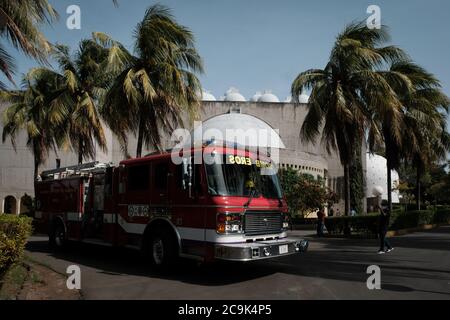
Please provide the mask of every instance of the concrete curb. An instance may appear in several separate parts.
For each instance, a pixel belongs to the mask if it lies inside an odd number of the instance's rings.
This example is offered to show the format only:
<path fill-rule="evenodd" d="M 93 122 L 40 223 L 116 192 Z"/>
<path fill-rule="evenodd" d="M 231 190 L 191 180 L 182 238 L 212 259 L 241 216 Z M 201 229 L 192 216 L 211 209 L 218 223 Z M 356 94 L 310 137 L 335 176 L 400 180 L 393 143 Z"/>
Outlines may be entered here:
<path fill-rule="evenodd" d="M 398 230 L 388 231 L 386 235 L 389 237 L 399 236 L 408 234 L 420 231 L 431 230 L 442 226 L 449 225 L 447 224 L 430 224 L 421 226 L 418 227 L 402 229 Z"/>
<path fill-rule="evenodd" d="M 450 225 L 450 223 L 443 223 L 439 224 L 430 224 L 412 228 L 408 228 L 404 229 L 388 231 L 386 234 L 387 237 L 392 237 L 406 235 L 411 233 L 423 231 L 430 230 L 438 228 L 442 226 L 446 226 Z M 325 234 L 324 238 L 347 239 L 376 239 L 378 235 L 373 235 L 370 237 L 366 235 L 352 235 L 348 236 L 342 235 L 337 235 Z"/>

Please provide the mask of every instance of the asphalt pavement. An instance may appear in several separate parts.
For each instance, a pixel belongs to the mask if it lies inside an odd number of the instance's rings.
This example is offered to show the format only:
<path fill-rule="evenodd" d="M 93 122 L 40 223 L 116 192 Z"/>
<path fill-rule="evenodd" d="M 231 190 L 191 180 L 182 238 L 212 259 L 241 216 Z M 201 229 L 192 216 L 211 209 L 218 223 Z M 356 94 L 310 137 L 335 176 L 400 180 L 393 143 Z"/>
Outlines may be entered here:
<path fill-rule="evenodd" d="M 153 271 L 137 251 L 84 244 L 73 244 L 67 251 L 55 253 L 48 249 L 47 238 L 42 236 L 32 236 L 27 246 L 27 254 L 37 261 L 45 264 L 64 274 L 69 265 L 78 265 L 81 269 L 81 288 L 84 299 L 267 299 L 450 299 L 450 225 L 436 229 L 415 233 L 390 239 L 395 249 L 392 253 L 377 255 L 377 240 L 317 238 L 308 231 L 292 231 L 290 237 L 305 237 L 311 241 L 308 252 L 271 260 L 246 263 L 227 263 L 223 262 L 205 265 L 200 265 L 192 261 L 181 261 L 173 270 L 162 272 Z M 368 290 L 366 283 L 368 277 L 367 268 L 371 265 L 378 265 L 381 271 L 381 290 Z"/>

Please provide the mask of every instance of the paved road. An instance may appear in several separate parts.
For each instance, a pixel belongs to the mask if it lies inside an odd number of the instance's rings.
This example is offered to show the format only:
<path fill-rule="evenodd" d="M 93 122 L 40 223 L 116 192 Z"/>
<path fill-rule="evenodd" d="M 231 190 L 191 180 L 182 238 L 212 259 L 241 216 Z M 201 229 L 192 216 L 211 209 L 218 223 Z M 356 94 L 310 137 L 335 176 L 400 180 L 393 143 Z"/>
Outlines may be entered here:
<path fill-rule="evenodd" d="M 391 254 L 376 255 L 377 248 L 374 240 L 334 239 L 317 239 L 310 236 L 310 249 L 306 254 L 284 257 L 277 260 L 243 264 L 222 263 L 198 267 L 194 262 L 181 262 L 176 272 L 158 273 L 151 271 L 137 252 L 77 244 L 67 252 L 55 254 L 48 251 L 46 237 L 31 237 L 27 250 L 29 255 L 61 272 L 65 272 L 67 266 L 73 264 L 80 265 L 82 273 L 82 291 L 85 299 L 450 299 L 450 226 L 403 236 L 391 239 L 395 249 Z M 368 290 L 366 286 L 366 268 L 373 263 L 381 267 L 382 290 Z M 301 236 L 302 232 L 294 231 L 292 236 Z"/>

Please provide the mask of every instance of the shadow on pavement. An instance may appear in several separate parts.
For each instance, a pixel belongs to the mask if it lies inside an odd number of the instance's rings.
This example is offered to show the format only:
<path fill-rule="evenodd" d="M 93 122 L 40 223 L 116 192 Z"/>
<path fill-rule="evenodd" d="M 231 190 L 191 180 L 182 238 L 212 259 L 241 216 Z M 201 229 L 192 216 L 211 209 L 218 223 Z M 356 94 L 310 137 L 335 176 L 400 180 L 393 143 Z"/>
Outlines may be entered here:
<path fill-rule="evenodd" d="M 31 240 L 27 246 L 27 251 L 48 254 L 56 258 L 97 269 L 99 273 L 115 276 L 134 275 L 172 280 L 207 286 L 219 286 L 237 283 L 265 277 L 278 273 L 307 277 L 355 282 L 360 283 L 364 288 L 368 276 L 366 272 L 367 267 L 374 264 L 382 267 L 384 279 L 396 278 L 394 282 L 401 281 L 402 285 L 386 283 L 382 283 L 383 289 L 398 292 L 409 292 L 413 291 L 435 293 L 450 295 L 450 287 L 444 287 L 444 292 L 440 292 L 441 288 L 439 283 L 437 291 L 430 291 L 418 289 L 416 283 L 417 279 L 436 281 L 450 282 L 450 273 L 446 270 L 422 267 L 423 261 L 414 255 L 414 249 L 428 249 L 449 251 L 450 245 L 450 227 L 444 227 L 437 230 L 432 230 L 391 239 L 392 244 L 398 250 L 386 255 L 376 255 L 378 240 L 311 238 L 310 250 L 305 254 L 301 254 L 270 260 L 247 263 L 240 263 L 218 262 L 211 265 L 198 266 L 196 262 L 183 260 L 172 271 L 158 272 L 154 271 L 137 251 L 74 243 L 64 252 L 51 252 L 47 245 L 47 241 L 39 240 Z M 441 261 L 438 265 L 450 266 L 450 260 L 447 265 Z M 409 254 L 394 254 L 403 251 Z M 441 259 L 438 253 L 436 259 Z"/>
<path fill-rule="evenodd" d="M 55 252 L 49 249 L 47 241 L 40 241 L 32 240 L 27 243 L 26 250 L 32 253 L 44 253 L 56 258 L 67 261 L 81 266 L 85 266 L 97 269 L 99 273 L 116 276 L 129 275 L 141 276 L 167 279 L 208 286 L 218 286 L 241 282 L 269 275 L 277 271 L 265 268 L 257 267 L 252 263 L 239 263 L 217 262 L 213 264 L 200 265 L 195 261 L 180 259 L 179 263 L 170 270 L 162 271 L 153 270 L 147 261 L 141 256 L 139 252 L 131 249 L 106 247 L 80 243 L 72 243 L 62 252 Z"/>

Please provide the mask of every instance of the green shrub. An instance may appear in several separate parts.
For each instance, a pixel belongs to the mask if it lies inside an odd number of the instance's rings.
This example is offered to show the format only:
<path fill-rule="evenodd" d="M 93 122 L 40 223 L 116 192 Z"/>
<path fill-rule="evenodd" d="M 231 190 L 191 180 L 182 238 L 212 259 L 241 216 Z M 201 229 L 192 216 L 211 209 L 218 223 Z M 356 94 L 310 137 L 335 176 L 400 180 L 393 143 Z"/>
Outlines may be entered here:
<path fill-rule="evenodd" d="M 349 228 L 352 233 L 376 234 L 378 226 L 378 215 L 367 215 L 365 216 L 355 216 L 327 217 L 325 220 L 325 225 L 327 229 L 330 234 L 344 234 L 347 227 Z"/>
<path fill-rule="evenodd" d="M 434 217 L 434 223 L 450 223 L 450 208 L 446 208 L 448 209 L 437 209 L 437 210 Z"/>
<path fill-rule="evenodd" d="M 32 219 L 24 216 L 9 215 L 5 214 L 0 214 L 0 274 L 4 272 L 10 265 L 22 257 L 26 242 L 32 231 Z"/>
<path fill-rule="evenodd" d="M 420 210 L 422 211 L 414 210 L 416 211 L 401 212 L 397 214 L 391 216 L 390 225 L 390 230 L 397 230 L 401 229 L 412 228 L 428 224 L 432 224 L 434 221 L 435 212 L 431 210 Z"/>
<path fill-rule="evenodd" d="M 317 218 L 307 218 L 301 217 L 295 216 L 297 217 L 292 217 L 290 222 L 291 222 L 292 225 L 309 225 L 316 224 L 317 222 Z"/>
<path fill-rule="evenodd" d="M 416 227 L 428 224 L 439 223 L 450 223 L 450 209 L 440 209 L 438 210 L 426 210 L 405 212 L 400 210 L 393 210 L 390 219 L 389 230 L 396 230 Z M 351 233 L 373 235 L 378 232 L 379 220 L 379 214 L 370 214 L 365 216 L 355 216 L 329 217 L 325 219 L 325 226 L 330 234 L 345 234 L 346 227 L 350 228 Z"/>

